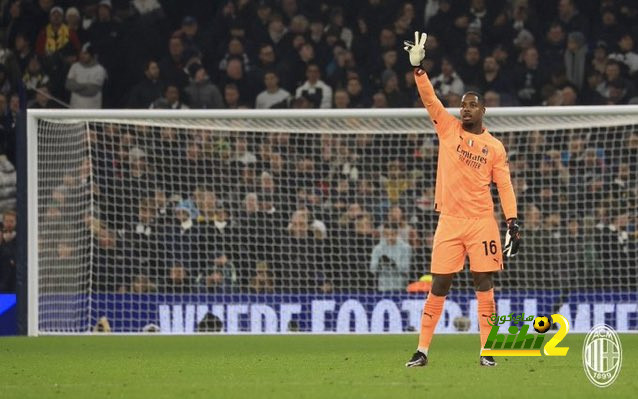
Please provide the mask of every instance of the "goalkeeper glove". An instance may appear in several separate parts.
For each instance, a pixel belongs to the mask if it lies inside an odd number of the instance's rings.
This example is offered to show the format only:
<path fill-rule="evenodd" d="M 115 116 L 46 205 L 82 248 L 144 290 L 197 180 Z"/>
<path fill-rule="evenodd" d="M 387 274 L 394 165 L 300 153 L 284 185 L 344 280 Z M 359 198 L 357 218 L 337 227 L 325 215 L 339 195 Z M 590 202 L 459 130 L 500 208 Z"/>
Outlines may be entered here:
<path fill-rule="evenodd" d="M 505 239 L 505 244 L 503 250 L 504 255 L 507 257 L 514 257 L 518 253 L 520 244 L 520 235 L 519 226 L 516 218 L 512 218 L 507 220 L 507 225 L 508 227 Z"/>
<path fill-rule="evenodd" d="M 425 44 L 427 37 L 426 33 L 419 34 L 418 30 L 415 33 L 415 42 L 404 41 L 404 50 L 408 52 L 411 65 L 415 67 L 420 67 L 422 62 L 425 57 Z"/>

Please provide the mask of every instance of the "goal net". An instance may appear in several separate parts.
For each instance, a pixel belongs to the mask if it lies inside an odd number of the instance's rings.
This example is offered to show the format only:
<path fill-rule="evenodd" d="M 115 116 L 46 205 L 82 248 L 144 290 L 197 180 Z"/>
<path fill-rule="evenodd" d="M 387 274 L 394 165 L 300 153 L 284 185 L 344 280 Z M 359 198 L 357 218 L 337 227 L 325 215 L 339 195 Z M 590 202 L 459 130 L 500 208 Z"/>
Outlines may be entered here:
<path fill-rule="evenodd" d="M 433 209 L 438 143 L 426 110 L 387 110 L 313 111 L 28 111 L 29 206 L 29 332 L 33 335 L 107 331 L 127 333 L 158 331 L 165 333 L 418 332 L 437 214 Z M 592 325 L 603 321 L 621 331 L 638 330 L 637 235 L 638 110 L 637 106 L 489 109 L 484 123 L 506 146 L 522 230 L 522 247 L 519 256 L 507 260 L 495 283 L 498 314 L 546 315 L 558 312 L 570 320 L 572 331 L 587 331 Z M 468 268 L 456 277 L 437 332 L 478 331 L 475 299 Z M 505 230 L 497 193 L 493 187 L 495 216 Z"/>

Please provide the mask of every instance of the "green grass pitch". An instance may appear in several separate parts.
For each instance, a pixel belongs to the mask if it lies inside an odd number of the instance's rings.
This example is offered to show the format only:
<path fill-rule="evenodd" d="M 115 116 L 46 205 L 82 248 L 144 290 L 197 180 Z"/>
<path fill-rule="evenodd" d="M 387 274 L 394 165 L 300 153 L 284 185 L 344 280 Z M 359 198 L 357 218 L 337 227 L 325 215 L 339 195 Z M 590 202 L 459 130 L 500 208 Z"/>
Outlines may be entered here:
<path fill-rule="evenodd" d="M 416 335 L 316 336 L 145 336 L 0 338 L 0 399 L 55 398 L 279 398 L 529 398 L 635 398 L 638 391 L 638 335 L 620 334 L 623 347 L 623 362 L 621 374 L 611 388 L 598 389 L 588 381 L 583 371 L 581 353 L 584 334 L 569 334 L 560 345 L 570 347 L 567 357 L 523 357 L 497 358 L 499 365 L 495 368 L 478 367 L 478 335 L 435 335 L 428 367 L 407 370 L 404 365 L 414 350 L 417 339 Z"/>

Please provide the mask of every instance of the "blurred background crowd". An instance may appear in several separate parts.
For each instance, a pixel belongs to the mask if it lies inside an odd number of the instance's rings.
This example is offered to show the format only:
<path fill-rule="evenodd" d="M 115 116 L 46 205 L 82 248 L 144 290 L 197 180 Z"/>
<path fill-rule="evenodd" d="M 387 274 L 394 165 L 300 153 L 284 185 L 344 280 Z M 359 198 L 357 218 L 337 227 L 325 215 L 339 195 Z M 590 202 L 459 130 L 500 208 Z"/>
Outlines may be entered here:
<path fill-rule="evenodd" d="M 458 107 L 463 91 L 476 89 L 485 95 L 486 106 L 604 104 L 636 103 L 638 76 L 638 2 L 625 0 L 439 0 L 417 1 L 377 0 L 254 0 L 208 1 L 186 0 L 2 0 L 1 4 L 0 81 L 0 149 L 0 202 L 9 213 L 15 205 L 15 122 L 26 107 L 198 109 L 225 108 L 368 108 L 420 106 L 410 65 L 402 49 L 403 40 L 413 40 L 414 29 L 428 32 L 426 67 L 438 95 L 448 107 Z M 311 279 L 333 286 L 380 287 L 381 282 L 365 280 L 389 263 L 406 272 L 422 271 L 432 233 L 431 216 L 422 218 L 417 209 L 429 209 L 435 164 L 424 138 L 313 137 L 303 146 L 297 137 L 283 139 L 277 136 L 215 137 L 191 131 L 136 131 L 120 126 L 96 126 L 97 164 L 83 166 L 103 177 L 94 189 L 103 196 L 104 216 L 85 221 L 101 241 L 97 248 L 133 253 L 121 246 L 140 226 L 117 215 L 116 209 L 158 225 L 158 234 L 170 237 L 164 225 L 221 217 L 214 206 L 205 217 L 202 203 L 223 204 L 222 210 L 237 226 L 235 248 L 237 255 L 259 250 L 236 247 L 247 228 L 253 238 L 265 234 L 262 225 L 278 229 L 274 237 L 287 237 L 296 229 L 306 232 L 300 248 L 317 244 L 316 234 L 323 235 L 321 248 L 347 247 L 361 255 L 362 266 L 352 264 L 355 255 L 325 254 L 323 249 L 292 250 L 290 239 L 273 239 L 267 252 L 318 257 L 316 263 L 257 257 L 237 268 L 245 273 L 233 278 L 247 288 L 255 270 L 268 270 L 275 285 L 286 269 L 282 264 L 332 265 Z M 529 220 L 528 235 L 539 234 L 538 246 L 555 244 L 543 234 L 561 235 L 566 245 L 577 245 L 568 234 L 623 235 L 620 241 L 607 237 L 627 259 L 635 259 L 635 212 L 618 212 L 621 207 L 609 197 L 635 198 L 636 132 L 624 130 L 616 132 L 537 132 L 504 139 L 512 156 L 513 177 L 521 203 L 519 212 Z M 190 273 L 192 262 L 182 255 L 179 265 L 161 265 L 163 277 L 205 278 L 197 284 L 207 286 L 207 272 Z M 85 182 L 79 176 L 64 176 L 56 201 L 63 201 Z M 16 273 L 10 247 L 0 266 L 0 291 Z M 265 218 L 271 206 L 279 211 L 279 222 L 242 222 L 252 208 Z M 125 281 L 100 282 L 104 289 L 130 289 L 132 275 L 150 277 L 154 273 L 130 273 Z M 334 274 L 339 265 L 361 270 L 356 284 Z M 138 183 L 147 190 L 134 195 L 103 191 Z M 573 261 L 547 250 L 534 264 Z M 174 185 L 152 179 L 134 180 L 145 174 L 177 176 Z M 3 248 L 12 246 L 11 215 L 4 226 Z M 157 147 L 175 160 L 174 171 L 158 160 Z M 597 202 L 584 209 L 573 209 L 574 201 L 593 200 Z M 374 246 L 392 241 L 394 233 L 402 249 Z M 383 155 L 384 139 L 398 152 L 392 156 Z M 56 259 L 73 248 L 51 247 Z M 328 218 L 317 210 L 340 204 Z M 409 158 L 415 154 L 426 157 L 430 167 Z M 230 153 L 216 165 L 214 151 Z M 211 176 L 230 185 L 208 186 Z M 397 258 L 409 248 L 411 261 Z M 574 248 L 569 254 L 595 253 Z M 221 259 L 240 263 L 235 254 Z M 605 262 L 619 264 L 605 254 Z M 528 252 L 521 257 L 542 255 Z"/>
<path fill-rule="evenodd" d="M 353 134 L 231 133 L 193 129 L 96 123 L 91 133 L 92 162 L 87 159 L 72 169 L 80 173 L 58 174 L 60 160 L 53 157 L 43 167 L 59 178 L 47 180 L 41 243 L 41 277 L 48 281 L 67 278 L 75 282 L 78 274 L 90 272 L 83 265 L 91 263 L 92 289 L 104 292 L 244 292 L 261 293 L 284 292 L 325 293 L 359 291 L 401 291 L 427 271 L 438 214 L 433 209 L 437 153 L 436 139 L 426 134 L 396 135 Z M 501 276 L 500 288 L 588 290 L 604 286 L 637 289 L 636 170 L 630 166 L 638 163 L 638 134 L 633 127 L 577 131 L 535 131 L 498 135 L 509 150 L 510 165 L 523 231 L 524 248 Z M 471 279 L 460 278 L 457 286 L 469 288 Z M 504 220 L 494 191 L 498 220 Z M 82 209 L 87 209 L 92 197 L 93 209 L 82 218 Z M 64 284 L 50 284 L 49 290 L 64 289 Z"/>

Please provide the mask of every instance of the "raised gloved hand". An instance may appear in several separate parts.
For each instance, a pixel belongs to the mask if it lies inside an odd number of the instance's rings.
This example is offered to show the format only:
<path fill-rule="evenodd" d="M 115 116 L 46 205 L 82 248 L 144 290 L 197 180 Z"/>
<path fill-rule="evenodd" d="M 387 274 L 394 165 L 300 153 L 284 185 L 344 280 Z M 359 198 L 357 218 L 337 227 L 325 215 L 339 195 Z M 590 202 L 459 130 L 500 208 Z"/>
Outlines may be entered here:
<path fill-rule="evenodd" d="M 415 42 L 404 41 L 404 50 L 408 52 L 411 65 L 415 67 L 420 67 L 422 62 L 425 57 L 425 43 L 427 38 L 427 34 L 425 33 L 420 34 L 417 30 L 415 33 Z"/>

